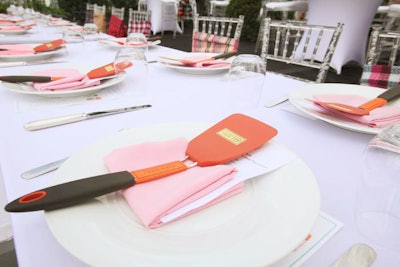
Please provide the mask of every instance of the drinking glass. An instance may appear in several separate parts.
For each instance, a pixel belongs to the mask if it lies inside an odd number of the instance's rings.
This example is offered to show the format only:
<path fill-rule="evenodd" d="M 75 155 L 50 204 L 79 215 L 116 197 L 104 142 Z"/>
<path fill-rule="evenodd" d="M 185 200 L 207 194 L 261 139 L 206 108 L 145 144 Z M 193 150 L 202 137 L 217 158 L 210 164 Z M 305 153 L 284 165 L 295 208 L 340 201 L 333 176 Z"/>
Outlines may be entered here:
<path fill-rule="evenodd" d="M 87 40 L 97 40 L 98 36 L 98 28 L 96 24 L 94 23 L 85 23 L 83 27 L 83 31 L 84 39 Z"/>
<path fill-rule="evenodd" d="M 382 246 L 392 249 L 400 251 L 400 150 L 400 123 L 385 129 L 370 141 L 365 151 L 363 167 L 362 180 L 357 189 L 357 207 L 356 214 L 357 224 L 360 232 L 372 241 Z"/>
<path fill-rule="evenodd" d="M 117 53 L 114 60 L 114 67 L 117 74 L 121 72 L 121 68 L 119 66 L 128 64 L 132 62 L 132 67 L 125 70 L 128 75 L 127 79 L 131 80 L 135 85 L 136 91 L 140 89 L 144 89 L 147 87 L 148 71 L 148 67 L 146 55 L 147 50 L 147 46 L 143 45 L 147 43 L 146 37 L 142 34 L 138 34 L 132 35 L 130 34 L 127 38 L 126 45 L 120 48 Z"/>
<path fill-rule="evenodd" d="M 63 32 L 63 38 L 65 42 L 70 43 L 80 43 L 84 41 L 84 38 L 83 33 L 81 30 L 73 29 L 65 29 Z"/>
<path fill-rule="evenodd" d="M 249 54 L 241 54 L 236 57 L 231 64 L 229 71 L 225 79 L 228 83 L 227 90 L 229 90 L 230 102 L 234 109 L 242 109 L 257 108 L 260 101 L 265 79 L 266 69 L 266 65 L 263 59 L 257 55 Z"/>
<path fill-rule="evenodd" d="M 139 50 L 142 50 L 144 54 L 147 54 L 148 50 L 147 41 L 147 39 L 143 33 L 129 33 L 126 39 L 126 41 L 125 45 L 131 47 L 133 47 Z"/>

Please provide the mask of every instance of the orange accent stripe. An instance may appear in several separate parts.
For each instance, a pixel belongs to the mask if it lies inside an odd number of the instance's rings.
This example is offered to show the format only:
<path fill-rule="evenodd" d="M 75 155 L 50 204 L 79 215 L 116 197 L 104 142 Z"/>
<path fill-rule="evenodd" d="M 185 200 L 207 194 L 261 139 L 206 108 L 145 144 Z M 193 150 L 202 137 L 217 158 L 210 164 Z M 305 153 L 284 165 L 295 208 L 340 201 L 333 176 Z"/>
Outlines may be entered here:
<path fill-rule="evenodd" d="M 380 107 L 386 104 L 387 102 L 387 100 L 382 98 L 376 98 L 372 100 L 365 103 L 360 106 L 359 107 L 366 110 L 371 111 L 376 108 Z"/>

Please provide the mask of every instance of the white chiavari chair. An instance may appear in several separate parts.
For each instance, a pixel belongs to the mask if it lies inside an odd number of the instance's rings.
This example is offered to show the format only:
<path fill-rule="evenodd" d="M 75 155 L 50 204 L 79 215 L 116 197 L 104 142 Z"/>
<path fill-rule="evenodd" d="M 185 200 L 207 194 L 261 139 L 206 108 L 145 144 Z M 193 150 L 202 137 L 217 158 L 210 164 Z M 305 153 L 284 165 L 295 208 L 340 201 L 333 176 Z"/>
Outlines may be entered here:
<path fill-rule="evenodd" d="M 335 27 L 331 26 L 309 25 L 302 23 L 287 21 L 273 21 L 269 18 L 267 18 L 264 25 L 262 37 L 262 43 L 261 56 L 266 62 L 268 69 L 268 61 L 272 60 L 317 69 L 318 73 L 315 82 L 321 83 L 325 81 L 330 65 L 331 60 L 344 25 L 340 23 Z M 325 42 L 329 40 L 327 46 L 320 46 L 323 39 Z"/>

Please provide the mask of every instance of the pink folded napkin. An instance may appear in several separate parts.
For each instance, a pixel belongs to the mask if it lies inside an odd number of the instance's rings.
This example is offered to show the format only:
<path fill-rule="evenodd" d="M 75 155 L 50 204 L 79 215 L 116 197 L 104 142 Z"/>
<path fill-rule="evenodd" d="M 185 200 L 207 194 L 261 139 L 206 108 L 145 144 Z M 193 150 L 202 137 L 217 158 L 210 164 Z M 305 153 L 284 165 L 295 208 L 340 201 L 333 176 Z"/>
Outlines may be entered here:
<path fill-rule="evenodd" d="M 14 44 L 10 45 L 0 45 L 0 51 L 0 55 L 20 55 L 33 54 L 35 53 L 33 47 L 28 45 L 20 44 Z M 3 51 L 1 51 L 3 49 L 7 49 Z"/>
<path fill-rule="evenodd" d="M 34 88 L 41 91 L 46 90 L 73 90 L 85 88 L 98 85 L 101 83 L 97 80 L 90 80 L 86 74 L 81 74 L 78 70 L 72 69 L 55 69 L 53 70 L 48 70 L 32 73 L 32 75 L 44 76 L 59 77 L 65 77 L 65 78 L 49 82 L 43 83 L 34 82 L 33 85 Z"/>
<path fill-rule="evenodd" d="M 207 194 L 232 179 L 236 172 L 235 168 L 227 165 L 217 165 L 206 167 L 193 167 L 183 172 L 172 175 L 145 183 L 139 184 L 122 191 L 123 195 L 131 208 L 137 215 L 145 226 L 149 228 L 157 228 L 167 223 L 161 220 L 166 215 Z M 172 161 L 183 160 L 188 142 L 185 138 L 177 138 L 171 140 L 156 142 L 147 142 L 117 149 L 111 152 L 105 159 L 106 166 L 110 172 L 124 171 L 130 171 L 153 166 Z M 243 189 L 243 181 L 218 198 L 200 207 L 190 211 L 175 219 L 181 218 L 218 202 L 242 191 Z"/>
<path fill-rule="evenodd" d="M 332 109 L 328 108 L 323 108 L 326 110 L 339 116 L 344 117 L 357 122 L 363 124 L 373 127 L 379 128 L 384 127 L 400 122 L 400 107 L 394 106 L 385 105 L 385 106 L 377 108 L 371 111 L 369 115 L 359 116 L 346 113 Z M 314 99 L 320 101 L 329 102 L 340 103 L 357 107 L 371 99 L 368 99 L 358 95 L 344 94 L 346 95 L 336 94 L 317 94 L 312 96 Z"/>
<path fill-rule="evenodd" d="M 0 27 L 0 30 L 5 31 L 18 31 L 26 29 L 24 27 L 16 26 L 3 26 L 5 27 Z"/>

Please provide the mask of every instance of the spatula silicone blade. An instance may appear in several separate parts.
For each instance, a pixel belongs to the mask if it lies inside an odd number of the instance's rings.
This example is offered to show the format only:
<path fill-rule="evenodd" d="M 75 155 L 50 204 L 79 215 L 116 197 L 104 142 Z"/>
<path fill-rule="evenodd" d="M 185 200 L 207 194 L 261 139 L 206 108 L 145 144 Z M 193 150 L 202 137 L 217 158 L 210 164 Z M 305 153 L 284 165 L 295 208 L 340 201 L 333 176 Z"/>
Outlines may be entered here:
<path fill-rule="evenodd" d="M 77 180 L 45 188 L 25 195 L 13 201 L 6 205 L 5 210 L 11 212 L 20 212 L 40 210 L 51 210 L 65 207 L 80 203 L 93 198 L 141 183 L 153 180 L 186 170 L 194 165 L 186 166 L 183 159 L 182 161 L 169 162 L 165 164 L 130 172 L 126 171 L 101 175 Z M 189 142 L 186 152 L 187 158 L 201 166 L 207 166 L 226 163 L 247 153 L 261 146 L 275 136 L 278 133 L 276 129 L 260 121 L 242 114 L 234 114 L 219 122 L 196 137 Z"/>
<path fill-rule="evenodd" d="M 90 79 L 102 78 L 103 77 L 114 75 L 116 74 L 116 70 L 113 62 L 110 63 L 94 69 L 88 72 L 87 75 Z M 127 68 L 131 67 L 133 64 L 130 62 L 126 62 L 121 62 L 117 64 L 118 71 L 122 71 Z"/>
<path fill-rule="evenodd" d="M 65 42 L 63 39 L 59 39 L 39 45 L 35 47 L 34 48 L 35 53 L 44 52 L 53 50 L 57 49 L 62 46 Z"/>

